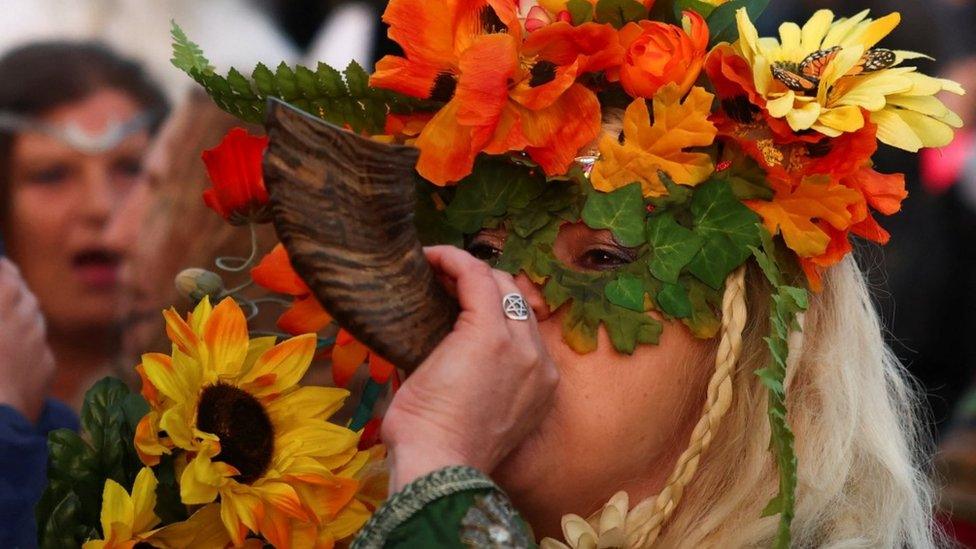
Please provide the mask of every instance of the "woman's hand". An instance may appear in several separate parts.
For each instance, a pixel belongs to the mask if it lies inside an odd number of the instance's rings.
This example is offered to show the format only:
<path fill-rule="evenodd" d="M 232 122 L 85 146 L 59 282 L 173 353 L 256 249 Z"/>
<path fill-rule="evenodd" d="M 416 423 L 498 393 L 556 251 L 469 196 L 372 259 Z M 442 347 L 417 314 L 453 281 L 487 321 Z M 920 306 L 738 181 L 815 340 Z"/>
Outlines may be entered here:
<path fill-rule="evenodd" d="M 382 435 L 392 455 L 391 491 L 398 491 L 415 478 L 449 465 L 469 465 L 489 474 L 536 427 L 547 409 L 559 378 L 557 370 L 540 339 L 534 314 L 526 321 L 510 320 L 504 315 L 502 301 L 504 294 L 520 293 L 511 275 L 496 270 L 462 250 L 447 246 L 426 248 L 427 258 L 450 292 L 456 293 L 462 310 L 453 330 L 403 385 L 394 398 L 384 420 Z"/>
<path fill-rule="evenodd" d="M 42 410 L 55 369 L 55 361 L 46 341 L 46 327 L 36 299 L 26 286 L 17 268 L 8 259 L 0 258 L 0 404 L 9 405 L 23 414 L 32 422 L 36 422 Z"/>

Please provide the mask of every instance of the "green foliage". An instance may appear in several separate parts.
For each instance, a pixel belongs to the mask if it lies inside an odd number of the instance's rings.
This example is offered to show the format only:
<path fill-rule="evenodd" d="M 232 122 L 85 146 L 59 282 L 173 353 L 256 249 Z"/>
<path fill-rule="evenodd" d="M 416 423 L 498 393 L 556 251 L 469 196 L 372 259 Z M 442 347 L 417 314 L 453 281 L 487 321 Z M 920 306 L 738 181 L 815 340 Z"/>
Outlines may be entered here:
<path fill-rule="evenodd" d="M 735 196 L 740 200 L 750 200 L 754 199 L 769 200 L 773 199 L 774 193 L 767 181 L 766 173 L 758 163 L 738 148 L 733 146 L 726 146 L 723 150 L 721 161 L 730 163 L 728 168 L 716 176 L 726 179 L 730 185 Z"/>
<path fill-rule="evenodd" d="M 808 293 L 806 289 L 787 285 L 775 260 L 776 250 L 771 236 L 763 230 L 762 235 L 762 249 L 753 246 L 752 252 L 773 288 L 770 310 L 770 335 L 765 338 L 770 352 L 770 364 L 756 372 L 767 389 L 769 398 L 768 415 L 771 427 L 771 438 L 770 445 L 775 457 L 779 473 L 779 492 L 766 506 L 763 516 L 781 515 L 774 548 L 785 549 L 790 546 L 790 526 L 794 515 L 795 495 L 797 480 L 797 464 L 794 448 L 794 437 L 788 422 L 787 415 L 785 382 L 787 371 L 788 344 L 790 333 L 801 328 L 796 317 L 808 308 Z"/>
<path fill-rule="evenodd" d="M 673 317 L 680 318 L 687 318 L 692 316 L 693 312 L 693 307 L 688 292 L 685 287 L 680 284 L 674 283 L 665 283 L 656 297 L 656 302 L 661 311 Z"/>
<path fill-rule="evenodd" d="M 690 205 L 694 223 L 694 231 L 702 238 L 702 247 L 698 254 L 692 259 L 688 267 L 689 271 L 712 288 L 721 288 L 726 277 L 751 255 L 750 248 L 759 244 L 758 216 L 738 200 L 727 183 L 719 180 L 712 180 L 701 185 L 697 188 Z"/>
<path fill-rule="evenodd" d="M 446 216 L 449 224 L 464 233 L 468 234 L 476 232 L 485 225 L 486 220 L 499 217 L 511 210 L 520 210 L 526 208 L 532 200 L 540 196 L 546 188 L 546 179 L 539 175 L 535 175 L 519 166 L 495 159 L 481 159 L 473 173 L 458 184 L 456 194 L 446 210 Z"/>
<path fill-rule="evenodd" d="M 292 68 L 282 62 L 274 71 L 261 63 L 252 71 L 250 80 L 236 69 L 231 69 L 226 77 L 218 75 L 197 44 L 191 41 L 177 24 L 172 22 L 173 51 L 172 63 L 202 86 L 219 107 L 246 122 L 263 124 L 267 98 L 275 97 L 337 125 L 348 126 L 357 132 L 382 133 L 388 112 L 403 113 L 432 109 L 435 104 L 411 98 L 390 91 L 368 88 L 369 77 L 365 70 L 353 60 L 343 73 L 323 63 L 319 63 L 315 70 L 300 66 Z"/>
<path fill-rule="evenodd" d="M 569 0 L 567 3 L 567 10 L 570 14 L 573 25 L 579 25 L 593 21 L 593 15 L 594 7 L 588 0 Z"/>
<path fill-rule="evenodd" d="M 620 244 L 624 246 L 634 247 L 644 243 L 644 218 L 646 214 L 640 183 L 633 183 L 609 193 L 592 191 L 589 194 L 582 212 L 582 219 L 590 227 L 596 229 L 609 229 Z"/>
<path fill-rule="evenodd" d="M 645 308 L 644 306 L 645 286 L 641 278 L 627 274 L 622 274 L 607 284 L 605 288 L 605 294 L 610 303 L 637 312 L 644 312 Z"/>
<path fill-rule="evenodd" d="M 771 0 L 730 0 L 714 10 L 707 19 L 710 35 L 710 47 L 722 42 L 733 42 L 738 39 L 738 28 L 736 22 L 736 11 L 745 7 L 751 21 L 755 21 L 765 10 Z"/>
<path fill-rule="evenodd" d="M 674 217 L 673 213 L 666 212 L 649 217 L 646 224 L 647 238 L 651 248 L 652 255 L 648 265 L 651 274 L 663 282 L 672 284 L 677 283 L 679 274 L 685 267 L 701 250 L 703 241 L 699 234 L 678 224 Z"/>
<path fill-rule="evenodd" d="M 36 509 L 41 547 L 80 546 L 84 541 L 100 532 L 99 520 L 103 487 L 106 479 L 111 479 L 130 489 L 142 465 L 133 445 L 136 426 L 149 408 L 140 395 L 131 393 L 124 383 L 115 378 L 105 378 L 93 386 L 86 394 L 81 416 L 81 422 L 86 439 L 69 430 L 56 430 L 49 435 L 48 485 Z"/>
<path fill-rule="evenodd" d="M 648 12 L 642 3 L 636 0 L 599 0 L 596 5 L 595 10 L 595 21 L 609 24 L 618 29 L 619 29 L 629 22 L 639 21 L 647 18 Z M 575 17 L 572 21 L 576 22 Z"/>
<path fill-rule="evenodd" d="M 707 19 L 717 7 L 701 0 L 676 0 L 674 3 L 674 16 L 676 21 L 681 21 L 683 11 L 690 10 L 695 11 L 700 14 L 703 18 Z"/>

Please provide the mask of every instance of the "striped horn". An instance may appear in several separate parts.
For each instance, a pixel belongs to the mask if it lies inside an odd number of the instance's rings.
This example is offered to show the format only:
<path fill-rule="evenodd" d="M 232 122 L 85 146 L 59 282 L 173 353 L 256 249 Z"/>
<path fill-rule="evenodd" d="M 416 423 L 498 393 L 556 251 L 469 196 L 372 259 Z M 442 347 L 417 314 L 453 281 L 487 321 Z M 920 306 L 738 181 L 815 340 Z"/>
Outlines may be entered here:
<path fill-rule="evenodd" d="M 414 226 L 416 148 L 379 143 L 326 122 L 278 100 L 269 99 L 265 124 L 270 140 L 264 159 L 265 182 L 268 190 L 274 226 L 296 270 L 328 312 L 360 342 L 408 373 L 418 366 L 451 330 L 458 315 L 458 303 L 441 287 L 425 257 Z"/>

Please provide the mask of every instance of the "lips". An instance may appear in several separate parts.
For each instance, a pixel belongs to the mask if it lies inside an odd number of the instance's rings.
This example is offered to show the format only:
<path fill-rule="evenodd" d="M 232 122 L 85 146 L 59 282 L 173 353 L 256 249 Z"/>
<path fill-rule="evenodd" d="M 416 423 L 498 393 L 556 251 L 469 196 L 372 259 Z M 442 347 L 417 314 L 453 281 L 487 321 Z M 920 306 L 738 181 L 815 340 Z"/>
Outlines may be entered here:
<path fill-rule="evenodd" d="M 85 250 L 72 256 L 72 269 L 83 285 L 95 290 L 112 289 L 118 285 L 122 257 L 118 254 L 109 250 L 96 248 Z"/>

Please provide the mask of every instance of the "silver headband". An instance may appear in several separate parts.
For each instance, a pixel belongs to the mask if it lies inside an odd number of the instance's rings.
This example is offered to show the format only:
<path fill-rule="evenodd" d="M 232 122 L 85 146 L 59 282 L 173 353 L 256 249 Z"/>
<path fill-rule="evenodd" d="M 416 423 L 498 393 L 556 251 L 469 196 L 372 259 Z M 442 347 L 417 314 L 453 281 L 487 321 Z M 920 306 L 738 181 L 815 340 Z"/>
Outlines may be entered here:
<path fill-rule="evenodd" d="M 54 138 L 81 152 L 88 154 L 100 154 L 114 149 L 126 138 L 147 128 L 156 120 L 156 113 L 152 111 L 143 111 L 125 121 L 110 120 L 105 129 L 96 133 L 88 132 L 75 122 L 62 125 L 53 124 L 30 117 L 7 111 L 0 111 L 0 132 L 38 132 Z"/>

